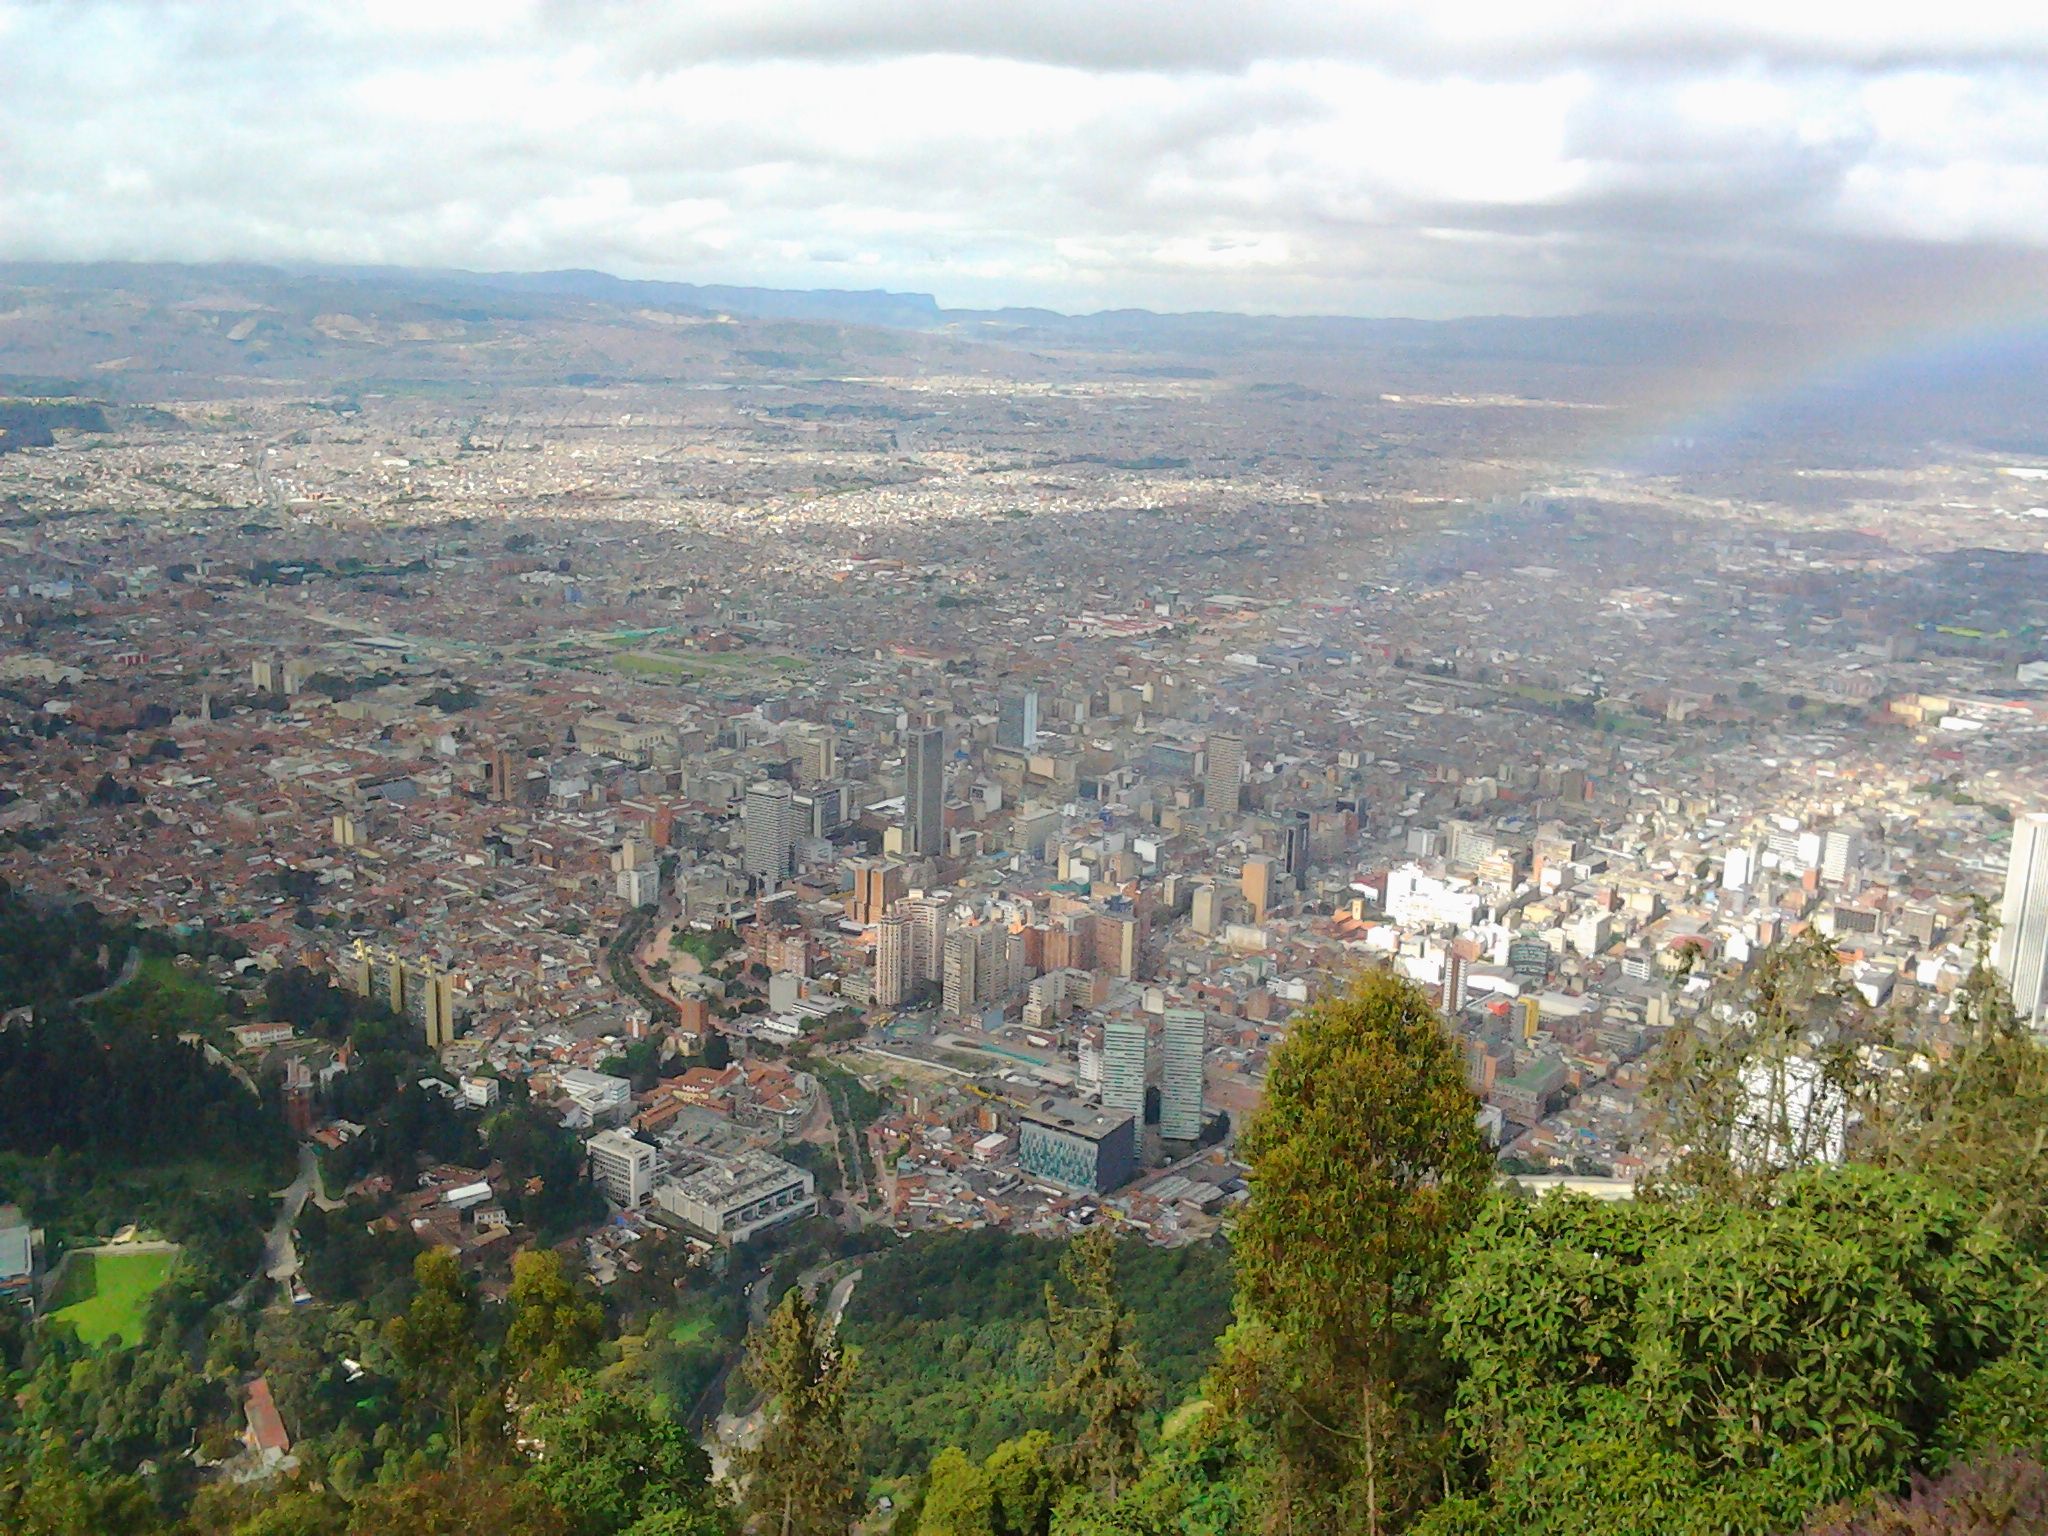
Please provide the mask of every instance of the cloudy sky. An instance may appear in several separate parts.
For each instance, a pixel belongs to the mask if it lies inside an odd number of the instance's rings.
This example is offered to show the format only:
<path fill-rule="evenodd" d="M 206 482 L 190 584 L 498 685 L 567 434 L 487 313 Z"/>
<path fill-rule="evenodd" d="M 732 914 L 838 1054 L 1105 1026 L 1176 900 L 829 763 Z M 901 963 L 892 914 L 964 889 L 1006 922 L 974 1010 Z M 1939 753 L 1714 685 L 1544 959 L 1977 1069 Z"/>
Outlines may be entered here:
<path fill-rule="evenodd" d="M 930 291 L 946 303 L 1431 315 L 1679 306 L 1720 310 L 2025 305 L 2048 284 L 2048 4 L 1874 0 L 1523 0 L 1395 5 L 1334 0 L 965 0 L 404 0 L 0 1 L 0 257 L 278 259 L 522 269 L 574 266 L 687 280 Z"/>

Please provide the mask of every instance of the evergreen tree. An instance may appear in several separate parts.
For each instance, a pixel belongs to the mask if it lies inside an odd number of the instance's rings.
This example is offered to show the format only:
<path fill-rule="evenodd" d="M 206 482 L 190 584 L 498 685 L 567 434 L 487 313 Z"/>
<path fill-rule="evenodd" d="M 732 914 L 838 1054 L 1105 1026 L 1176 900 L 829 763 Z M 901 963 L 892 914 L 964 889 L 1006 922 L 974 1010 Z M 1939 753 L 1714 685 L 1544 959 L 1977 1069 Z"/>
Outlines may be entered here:
<path fill-rule="evenodd" d="M 1458 1051 L 1426 994 L 1388 972 L 1363 977 L 1348 995 L 1323 1001 L 1300 1014 L 1271 1064 L 1264 1104 L 1243 1141 L 1252 1190 L 1234 1240 L 1241 1322 L 1228 1337 L 1216 1383 L 1221 1397 L 1258 1424 L 1276 1452 L 1271 1496 L 1276 1520 L 1302 1530 L 1381 1532 L 1423 1494 L 1429 1469 L 1414 1394 L 1429 1366 L 1418 1327 L 1450 1250 L 1484 1197 L 1491 1171 Z"/>
<path fill-rule="evenodd" d="M 1117 1291 L 1115 1236 L 1107 1226 L 1097 1224 L 1073 1239 L 1061 1263 L 1061 1278 L 1074 1299 L 1064 1300 L 1056 1285 L 1046 1285 L 1047 1316 L 1055 1363 L 1046 1398 L 1054 1414 L 1078 1418 L 1080 1426 L 1066 1456 L 1070 1476 L 1105 1491 L 1112 1500 L 1137 1467 L 1140 1445 L 1139 1422 L 1151 1392 L 1134 1344 L 1135 1326 Z"/>
<path fill-rule="evenodd" d="M 846 1423 L 845 1402 L 851 1364 L 821 1323 L 807 1295 L 792 1287 L 764 1326 L 749 1336 L 746 1372 L 764 1396 L 767 1420 L 759 1445 L 739 1458 L 748 1479 L 744 1508 L 763 1532 L 781 1536 L 844 1536 L 862 1509 L 856 1474 L 856 1445 Z"/>

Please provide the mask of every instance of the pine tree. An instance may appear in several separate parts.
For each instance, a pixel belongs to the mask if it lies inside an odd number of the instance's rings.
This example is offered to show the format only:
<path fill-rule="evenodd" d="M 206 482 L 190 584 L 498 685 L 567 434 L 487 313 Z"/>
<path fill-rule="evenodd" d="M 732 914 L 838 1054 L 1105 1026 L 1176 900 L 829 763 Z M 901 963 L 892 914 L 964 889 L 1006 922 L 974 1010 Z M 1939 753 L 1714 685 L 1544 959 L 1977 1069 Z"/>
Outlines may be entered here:
<path fill-rule="evenodd" d="M 844 1536 L 861 1512 L 854 1440 L 846 1424 L 846 1398 L 852 1370 L 842 1351 L 821 1323 L 808 1297 L 799 1287 L 790 1289 L 765 1325 L 750 1334 L 747 1347 L 747 1376 L 764 1395 L 766 1422 L 759 1446 L 742 1454 L 739 1465 L 746 1475 L 745 1510 L 760 1531 L 777 1536 Z"/>
<path fill-rule="evenodd" d="M 1046 1400 L 1056 1416 L 1078 1416 L 1081 1425 L 1064 1458 L 1069 1476 L 1115 1497 L 1137 1467 L 1140 1445 L 1139 1424 L 1151 1391 L 1135 1343 L 1135 1324 L 1118 1293 L 1114 1233 L 1099 1224 L 1073 1239 L 1061 1263 L 1061 1279 L 1074 1300 L 1063 1300 L 1058 1286 L 1046 1286 L 1046 1308 L 1053 1349 L 1053 1369 Z"/>

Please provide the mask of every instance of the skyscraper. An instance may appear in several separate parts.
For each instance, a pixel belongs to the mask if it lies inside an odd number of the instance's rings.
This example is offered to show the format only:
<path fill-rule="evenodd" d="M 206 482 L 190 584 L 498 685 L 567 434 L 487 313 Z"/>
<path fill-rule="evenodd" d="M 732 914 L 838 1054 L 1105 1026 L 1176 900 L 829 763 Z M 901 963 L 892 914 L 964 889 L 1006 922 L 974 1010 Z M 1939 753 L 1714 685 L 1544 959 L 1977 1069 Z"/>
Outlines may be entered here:
<path fill-rule="evenodd" d="M 1038 734 L 1039 696 L 1035 689 L 1014 689 L 1005 691 L 999 702 L 997 741 L 998 745 L 1028 752 L 1035 749 Z"/>
<path fill-rule="evenodd" d="M 1142 1120 L 1146 1089 L 1148 1029 L 1141 1020 L 1113 1019 L 1103 1026 L 1101 1101 L 1106 1109 L 1127 1111 Z"/>
<path fill-rule="evenodd" d="M 883 916 L 877 924 L 873 996 L 876 1005 L 885 1008 L 898 1007 L 910 995 L 915 981 L 913 924 L 907 915 L 898 913 Z"/>
<path fill-rule="evenodd" d="M 745 796 L 743 815 L 743 864 L 746 874 L 767 881 L 779 880 L 792 872 L 796 828 L 791 785 L 781 780 L 761 780 L 749 786 Z"/>
<path fill-rule="evenodd" d="M 2014 825 L 2009 866 L 1993 960 L 1994 967 L 2009 985 L 2019 1016 L 2039 1028 L 2048 1023 L 2048 814 L 2035 813 L 2019 818 Z"/>
<path fill-rule="evenodd" d="M 1163 1031 L 1160 1135 L 1167 1140 L 1194 1141 L 1201 1132 L 1206 1038 L 1206 1013 L 1198 1007 L 1170 1007 L 1165 1010 Z"/>
<path fill-rule="evenodd" d="M 913 858 L 937 858 L 941 852 L 944 786 L 944 732 L 936 727 L 909 731 L 906 756 L 906 790 L 904 816 L 904 854 Z"/>
<path fill-rule="evenodd" d="M 1254 922 L 1263 923 L 1274 905 L 1277 890 L 1276 861 L 1266 855 L 1254 855 L 1246 859 L 1241 869 L 1241 892 L 1253 910 Z"/>
<path fill-rule="evenodd" d="M 1205 744 L 1206 761 L 1204 779 L 1205 806 L 1213 818 L 1225 819 L 1234 817 L 1239 807 L 1244 764 L 1244 743 L 1240 737 L 1227 734 L 1209 735 Z"/>

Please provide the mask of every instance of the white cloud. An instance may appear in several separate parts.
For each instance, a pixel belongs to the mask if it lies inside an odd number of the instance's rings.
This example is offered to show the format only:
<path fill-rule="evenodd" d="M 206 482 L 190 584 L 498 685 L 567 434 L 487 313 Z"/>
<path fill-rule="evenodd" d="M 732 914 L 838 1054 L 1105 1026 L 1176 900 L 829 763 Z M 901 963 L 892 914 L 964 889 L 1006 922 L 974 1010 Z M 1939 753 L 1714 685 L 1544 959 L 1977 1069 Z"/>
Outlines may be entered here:
<path fill-rule="evenodd" d="M 1626 8 L 1587 0 L 1441 5 L 1040 0 L 1034 6 L 841 0 L 224 6 L 0 3 L 0 256 L 299 259 L 483 267 L 597 266 L 645 276 L 803 286 L 860 283 L 935 291 L 945 303 L 1430 312 L 1692 303 L 1850 302 L 1867 274 L 1939 288 L 1991 263 L 2022 292 L 2048 246 L 2048 24 L 2039 7 L 1667 2 Z"/>

